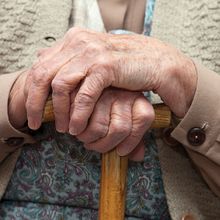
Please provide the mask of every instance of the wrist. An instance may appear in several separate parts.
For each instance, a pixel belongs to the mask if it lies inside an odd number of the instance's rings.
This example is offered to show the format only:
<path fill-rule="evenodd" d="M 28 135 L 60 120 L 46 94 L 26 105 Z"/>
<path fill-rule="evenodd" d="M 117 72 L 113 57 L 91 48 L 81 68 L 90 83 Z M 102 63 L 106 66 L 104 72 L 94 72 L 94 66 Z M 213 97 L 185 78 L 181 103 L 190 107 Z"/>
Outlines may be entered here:
<path fill-rule="evenodd" d="M 179 83 L 182 88 L 184 98 L 181 101 L 180 99 L 180 103 L 182 108 L 182 114 L 176 116 L 183 117 L 184 117 L 188 111 L 190 107 L 194 97 L 196 89 L 197 83 L 197 73 L 196 68 L 193 61 L 191 59 L 184 55 L 182 63 L 178 66 L 177 70 L 177 74 L 179 79 Z"/>
<path fill-rule="evenodd" d="M 27 119 L 26 115 L 25 102 L 24 94 L 23 90 L 25 83 L 26 78 L 26 74 L 24 73 L 22 73 L 16 80 L 14 84 L 11 89 L 9 96 L 8 105 L 8 114 L 9 120 L 11 124 L 14 128 L 18 129 L 23 127 Z"/>
<path fill-rule="evenodd" d="M 194 63 L 191 59 L 187 57 L 186 62 L 184 72 L 185 70 L 184 75 L 188 77 L 186 78 L 185 82 L 185 86 L 186 102 L 186 108 L 185 112 L 187 112 L 189 109 L 191 105 L 194 98 L 195 92 L 196 92 L 197 84 L 198 77 L 196 68 Z"/>
<path fill-rule="evenodd" d="M 164 75 L 165 79 L 163 85 L 159 89 L 157 94 L 164 94 L 160 96 L 163 100 L 170 108 L 175 115 L 180 118 L 183 118 L 189 109 L 193 100 L 195 94 L 197 83 L 197 73 L 196 68 L 192 60 L 188 57 L 183 54 L 179 53 L 175 57 L 172 62 L 168 62 L 167 66 L 164 69 L 165 73 Z"/>

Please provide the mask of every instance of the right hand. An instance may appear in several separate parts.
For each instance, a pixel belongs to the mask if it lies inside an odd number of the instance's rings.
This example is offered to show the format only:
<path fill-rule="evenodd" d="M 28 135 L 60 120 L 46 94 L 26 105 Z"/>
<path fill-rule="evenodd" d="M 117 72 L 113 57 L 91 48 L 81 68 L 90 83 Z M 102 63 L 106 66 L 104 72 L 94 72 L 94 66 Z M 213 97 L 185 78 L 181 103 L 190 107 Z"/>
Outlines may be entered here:
<path fill-rule="evenodd" d="M 144 143 L 141 141 L 143 136 L 150 127 L 154 120 L 155 114 L 152 106 L 142 93 L 138 92 L 134 92 L 113 88 L 109 88 L 104 90 L 100 98 L 96 104 L 93 112 L 89 120 L 88 125 L 84 131 L 76 137 L 83 142 L 85 147 L 90 150 L 94 150 L 104 154 L 116 147 L 119 155 L 122 156 L 129 155 L 130 159 L 137 161 L 143 160 L 144 156 Z"/>

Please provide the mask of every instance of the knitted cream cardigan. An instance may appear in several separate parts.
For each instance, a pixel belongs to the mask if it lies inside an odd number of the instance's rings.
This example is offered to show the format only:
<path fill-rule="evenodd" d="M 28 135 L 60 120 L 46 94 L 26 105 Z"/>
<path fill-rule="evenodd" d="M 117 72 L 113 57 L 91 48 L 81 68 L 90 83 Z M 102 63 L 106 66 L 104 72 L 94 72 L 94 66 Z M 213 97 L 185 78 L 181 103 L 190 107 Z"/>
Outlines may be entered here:
<path fill-rule="evenodd" d="M 24 68 L 31 66 L 36 55 L 36 51 L 40 48 L 50 46 L 54 43 L 54 40 L 62 37 L 69 28 L 69 22 L 76 26 L 86 27 L 94 29 L 98 31 L 104 31 L 104 28 L 96 0 L 33 0 L 0 0 L 0 74 L 11 73 Z M 216 72 L 220 72 L 220 0 L 157 0 L 154 14 L 152 35 L 156 37 L 171 43 L 192 57 L 198 59 L 205 65 Z M 179 220 L 185 213 L 192 213 L 200 219 L 216 220 L 220 219 L 220 201 L 208 188 L 197 173 L 192 168 L 190 161 L 184 154 L 167 146 L 160 140 L 158 140 L 159 153 L 163 175 L 164 185 L 171 215 L 173 219 Z M 0 165 L 0 195 L 3 194 L 9 178 L 11 174 L 19 152 L 19 151 L 8 157 L 6 161 Z"/>

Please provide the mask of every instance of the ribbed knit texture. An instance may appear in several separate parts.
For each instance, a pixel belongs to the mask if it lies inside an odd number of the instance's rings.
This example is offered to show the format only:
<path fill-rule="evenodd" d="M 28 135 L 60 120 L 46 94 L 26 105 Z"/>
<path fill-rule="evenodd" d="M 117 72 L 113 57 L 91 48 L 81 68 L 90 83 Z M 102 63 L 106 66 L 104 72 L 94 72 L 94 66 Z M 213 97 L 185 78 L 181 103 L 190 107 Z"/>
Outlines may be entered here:
<path fill-rule="evenodd" d="M 152 33 L 151 35 L 161 39 L 175 46 L 180 49 L 191 57 L 201 62 L 203 65 L 220 74 L 220 0 L 177 0 L 173 1 L 163 0 L 157 0 L 154 13 Z"/>
<path fill-rule="evenodd" d="M 36 53 L 39 49 L 52 45 L 56 39 L 61 38 L 69 28 L 69 19 L 72 8 L 72 0 L 64 0 L 60 1 L 54 0 L 5 0 L 1 0 L 0 3 L 0 64 L 0 74 L 11 73 L 31 66 L 36 57 Z"/>

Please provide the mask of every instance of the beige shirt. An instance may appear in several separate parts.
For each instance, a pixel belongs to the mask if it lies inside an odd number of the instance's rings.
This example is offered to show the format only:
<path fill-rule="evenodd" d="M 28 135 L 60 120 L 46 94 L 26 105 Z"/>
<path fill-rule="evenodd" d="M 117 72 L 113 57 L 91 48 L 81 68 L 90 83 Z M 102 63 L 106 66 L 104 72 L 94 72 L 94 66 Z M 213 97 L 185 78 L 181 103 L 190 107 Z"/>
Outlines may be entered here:
<path fill-rule="evenodd" d="M 208 69 L 197 63 L 198 81 L 196 93 L 192 104 L 188 112 L 184 118 L 172 133 L 173 137 L 175 138 L 184 145 L 192 160 L 212 190 L 220 197 L 220 125 L 219 121 L 220 117 L 220 104 L 215 100 L 220 100 L 220 94 L 219 90 L 220 86 L 220 76 Z M 26 143 L 29 143 L 33 141 L 31 137 L 13 128 L 10 124 L 8 117 L 8 112 L 7 108 L 8 104 L 8 96 L 11 88 L 19 73 L 11 73 L 9 74 L 0 75 L 0 84 L 1 92 L 0 103 L 0 181 L 0 195 L 2 196 L 12 173 L 16 161 L 19 155 L 20 148 Z M 64 24 L 54 24 L 52 21 L 53 16 L 51 16 L 50 28 L 43 28 L 42 24 L 37 23 L 34 28 L 42 27 L 42 34 L 47 35 L 52 35 L 59 38 L 67 29 L 65 22 L 69 17 L 69 13 L 66 14 L 62 14 L 61 19 Z M 189 142 L 187 137 L 191 129 L 196 127 L 204 130 L 205 137 L 205 141 L 202 145 L 195 146 Z M 41 42 L 35 49 L 35 44 L 28 48 L 28 42 L 25 42 L 26 48 L 25 53 L 30 54 L 40 46 L 48 46 L 51 44 L 37 39 L 35 42 Z M 49 20 L 48 15 L 51 11 L 44 6 L 45 11 L 40 11 L 42 20 L 45 16 Z M 10 65 L 10 62 L 14 63 L 12 58 L 5 61 L 5 66 L 9 66 L 8 70 L 13 69 L 13 65 Z M 80 17 L 82 14 L 75 13 L 74 21 L 77 21 L 80 25 Z M 60 31 L 61 35 L 57 36 L 53 33 L 52 33 L 47 30 L 53 30 L 53 28 Z M 60 9 L 60 1 L 59 3 L 55 0 L 51 0 L 58 9 Z M 4 64 L 1 59 L 0 64 L 1 64 L 0 69 L 4 69 Z M 63 3 L 63 7 L 68 9 L 68 5 Z M 31 31 L 26 30 L 30 36 L 31 35 Z M 41 36 L 32 36 L 35 39 Z M 0 55 L 4 53 L 0 49 Z M 57 14 L 61 10 L 56 10 Z M 25 63 L 29 65 L 29 62 L 22 62 Z M 96 22 L 100 22 L 97 18 Z M 112 24 L 108 24 L 110 28 Z M 162 163 L 162 170 L 163 168 L 163 161 Z M 21 59 L 24 54 L 22 54 Z"/>

